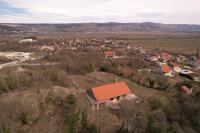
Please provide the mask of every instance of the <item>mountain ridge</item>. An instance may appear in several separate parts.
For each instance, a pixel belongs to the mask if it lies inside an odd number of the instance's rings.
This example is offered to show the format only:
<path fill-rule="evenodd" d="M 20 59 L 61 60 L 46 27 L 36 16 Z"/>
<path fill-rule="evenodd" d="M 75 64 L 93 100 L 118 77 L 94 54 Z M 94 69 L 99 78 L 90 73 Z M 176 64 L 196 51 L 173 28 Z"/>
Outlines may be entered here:
<path fill-rule="evenodd" d="M 0 23 L 0 31 L 11 31 L 16 30 L 14 31 L 39 32 L 200 32 L 200 25 L 194 24 L 166 24 L 149 22 L 137 23 L 121 23 L 113 22 L 109 22 L 107 23 L 78 23 L 58 24 L 31 24 L 11 23 Z"/>

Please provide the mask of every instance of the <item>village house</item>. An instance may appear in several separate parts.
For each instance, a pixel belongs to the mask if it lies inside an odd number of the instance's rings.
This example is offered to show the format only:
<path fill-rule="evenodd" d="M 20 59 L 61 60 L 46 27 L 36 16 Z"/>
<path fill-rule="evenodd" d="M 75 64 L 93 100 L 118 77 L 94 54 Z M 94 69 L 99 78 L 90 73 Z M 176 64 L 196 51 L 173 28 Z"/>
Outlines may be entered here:
<path fill-rule="evenodd" d="M 113 51 L 105 51 L 104 54 L 106 58 L 111 58 L 115 57 L 115 52 Z"/>
<path fill-rule="evenodd" d="M 95 106 L 98 110 L 100 105 L 104 105 L 108 106 L 109 103 L 113 103 L 115 104 L 119 102 L 120 100 L 125 99 L 129 99 L 134 97 L 136 95 L 133 95 L 131 91 L 125 82 L 117 82 L 119 83 L 114 83 L 97 87 L 95 87 L 91 89 L 87 90 L 87 94 L 90 98 L 90 102 L 91 102 L 93 108 L 95 108 Z"/>
<path fill-rule="evenodd" d="M 159 60 L 160 56 L 159 52 L 155 51 L 154 51 L 150 54 L 153 56 L 157 57 Z"/>
<path fill-rule="evenodd" d="M 181 63 L 182 62 L 186 61 L 188 59 L 186 57 L 182 55 L 178 55 L 177 58 L 177 62 Z"/>
<path fill-rule="evenodd" d="M 181 70 L 180 66 L 176 63 L 173 63 L 172 65 L 173 71 L 179 73 Z"/>
<path fill-rule="evenodd" d="M 160 58 L 160 54 L 156 51 L 151 51 L 147 54 L 146 59 L 149 61 L 154 62 L 158 62 Z"/>
<path fill-rule="evenodd" d="M 23 39 L 18 42 L 20 43 L 31 43 L 36 41 L 32 39 L 31 39 Z"/>
<path fill-rule="evenodd" d="M 50 46 L 44 45 L 43 47 L 42 45 L 39 49 L 42 51 L 46 50 L 49 51 L 54 51 L 55 50 L 54 46 Z"/>
<path fill-rule="evenodd" d="M 149 57 L 149 59 L 151 62 L 155 62 L 158 61 L 159 58 L 156 56 L 153 56 Z"/>
<path fill-rule="evenodd" d="M 189 62 L 190 65 L 196 68 L 200 68 L 200 59 L 196 59 L 198 60 L 193 60 Z"/>
<path fill-rule="evenodd" d="M 170 61 L 172 57 L 170 54 L 165 52 L 166 53 L 161 53 L 161 58 L 163 61 L 164 62 Z"/>
<path fill-rule="evenodd" d="M 173 71 L 172 68 L 167 64 L 166 63 L 162 63 L 162 65 L 161 63 L 157 71 L 157 72 L 164 75 L 165 76 L 173 77 L 173 73 L 172 75 Z"/>
<path fill-rule="evenodd" d="M 26 60 L 30 58 L 30 53 L 19 52 L 15 52 L 17 53 L 14 53 L 13 58 L 15 60 Z"/>

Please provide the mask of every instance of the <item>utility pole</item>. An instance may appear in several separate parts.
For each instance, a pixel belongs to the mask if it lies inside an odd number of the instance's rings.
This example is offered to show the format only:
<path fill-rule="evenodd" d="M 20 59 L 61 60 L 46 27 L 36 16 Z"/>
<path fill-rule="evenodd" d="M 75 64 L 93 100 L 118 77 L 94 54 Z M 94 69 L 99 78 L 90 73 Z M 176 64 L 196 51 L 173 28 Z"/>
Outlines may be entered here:
<path fill-rule="evenodd" d="M 196 58 L 199 58 L 199 56 L 200 52 L 199 54 L 200 50 L 199 52 L 200 49 L 199 48 L 197 49 Z"/>

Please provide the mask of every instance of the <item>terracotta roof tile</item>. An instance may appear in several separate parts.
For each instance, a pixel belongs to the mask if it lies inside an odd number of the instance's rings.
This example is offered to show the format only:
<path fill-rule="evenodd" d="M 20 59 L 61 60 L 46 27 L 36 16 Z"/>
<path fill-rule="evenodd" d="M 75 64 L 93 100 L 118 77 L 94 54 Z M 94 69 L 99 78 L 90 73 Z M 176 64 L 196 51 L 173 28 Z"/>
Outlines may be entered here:
<path fill-rule="evenodd" d="M 106 51 L 103 53 L 107 56 L 114 56 L 115 54 L 115 52 L 111 51 Z"/>
<path fill-rule="evenodd" d="M 115 83 L 102 86 L 98 87 L 92 88 L 92 93 L 93 91 L 94 97 L 95 97 L 97 101 L 102 101 L 107 100 L 111 98 L 115 98 L 115 97 L 124 95 L 128 94 L 132 93 L 131 92 L 126 83 L 124 82 L 118 82 L 120 83 Z"/>
<path fill-rule="evenodd" d="M 190 94 L 191 92 L 191 91 L 188 87 L 184 85 L 183 87 L 182 85 L 182 89 L 186 94 Z"/>
<path fill-rule="evenodd" d="M 168 73 L 172 72 L 172 68 L 170 67 L 166 64 L 162 64 L 161 67 L 161 71 L 164 73 Z"/>

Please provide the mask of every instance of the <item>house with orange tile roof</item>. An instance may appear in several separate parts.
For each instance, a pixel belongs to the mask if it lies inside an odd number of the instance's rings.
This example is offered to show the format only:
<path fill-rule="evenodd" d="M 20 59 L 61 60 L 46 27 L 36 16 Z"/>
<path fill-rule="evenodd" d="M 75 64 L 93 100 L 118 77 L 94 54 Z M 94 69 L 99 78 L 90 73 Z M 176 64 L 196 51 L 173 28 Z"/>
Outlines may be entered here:
<path fill-rule="evenodd" d="M 172 72 L 173 74 L 173 69 L 167 64 L 165 63 L 160 64 L 160 67 L 158 69 L 158 73 L 163 74 L 166 76 L 173 77 L 173 76 Z"/>
<path fill-rule="evenodd" d="M 101 104 L 106 104 L 112 102 L 112 103 L 116 103 L 126 97 L 130 96 L 132 93 L 131 91 L 125 82 L 116 82 L 118 83 L 114 83 L 101 86 L 92 88 L 92 89 L 87 90 L 87 94 L 90 98 L 90 104 L 93 100 L 92 106 L 96 106 L 97 109 L 99 109 L 100 104 L 103 105 Z"/>

